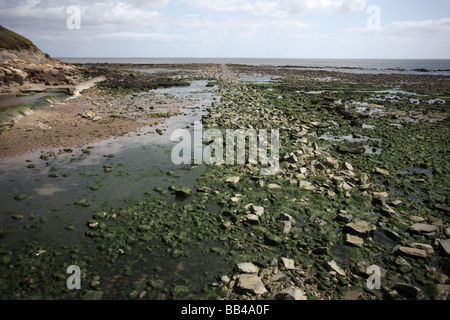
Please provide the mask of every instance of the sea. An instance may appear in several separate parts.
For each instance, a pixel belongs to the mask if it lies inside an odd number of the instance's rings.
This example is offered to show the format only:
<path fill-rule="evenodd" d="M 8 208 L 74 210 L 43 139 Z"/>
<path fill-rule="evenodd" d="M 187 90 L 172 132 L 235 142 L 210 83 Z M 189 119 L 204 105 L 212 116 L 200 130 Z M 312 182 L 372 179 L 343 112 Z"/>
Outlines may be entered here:
<path fill-rule="evenodd" d="M 312 70 L 316 69 L 320 70 L 345 72 L 354 73 L 364 73 L 375 74 L 379 73 L 388 74 L 400 74 L 404 73 L 409 74 L 430 74 L 450 76 L 450 59 L 285 59 L 263 58 L 109 58 L 82 58 L 58 57 L 59 60 L 69 63 L 91 64 L 100 63 L 146 64 L 175 64 L 188 63 L 238 64 L 256 66 L 266 66 L 300 68 Z"/>

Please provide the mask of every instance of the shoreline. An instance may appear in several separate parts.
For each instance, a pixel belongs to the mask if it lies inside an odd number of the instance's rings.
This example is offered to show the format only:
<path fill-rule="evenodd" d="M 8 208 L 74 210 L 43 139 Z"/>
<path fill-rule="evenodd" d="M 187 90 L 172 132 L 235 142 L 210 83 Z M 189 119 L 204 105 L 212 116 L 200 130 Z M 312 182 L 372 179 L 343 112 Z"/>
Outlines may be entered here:
<path fill-rule="evenodd" d="M 52 222 L 63 236 L 75 231 L 83 235 L 83 242 L 66 247 L 50 246 L 44 238 L 17 249 L 0 251 L 2 272 L 9 275 L 2 298 L 25 298 L 34 296 L 68 299 L 154 299 L 268 300 L 281 299 L 312 300 L 399 300 L 446 299 L 450 291 L 447 244 L 450 236 L 448 165 L 442 155 L 448 153 L 448 90 L 450 78 L 418 77 L 367 76 L 231 65 L 213 65 L 194 72 L 199 65 L 177 71 L 171 66 L 164 76 L 131 72 L 124 66 L 109 73 L 126 88 L 103 87 L 90 89 L 77 98 L 94 108 L 91 120 L 78 115 L 80 106 L 73 105 L 71 116 L 90 124 L 112 117 L 112 125 L 120 120 L 136 123 L 144 116 L 172 109 L 174 114 L 185 106 L 192 106 L 194 115 L 202 102 L 187 96 L 182 100 L 170 96 L 172 85 L 181 90 L 186 81 L 202 80 L 202 92 L 211 83 L 216 98 L 201 116 L 204 128 L 280 128 L 280 172 L 273 176 L 261 176 L 259 164 L 205 166 L 200 173 L 195 165 L 176 166 L 166 160 L 170 155 L 155 150 L 152 154 L 166 164 L 149 170 L 152 164 L 144 145 L 114 155 L 95 148 L 83 155 L 62 155 L 60 160 L 48 153 L 30 164 L 47 169 L 33 177 L 40 190 L 60 190 L 72 184 L 81 188 L 79 199 L 59 203 L 60 209 L 39 216 L 44 209 L 35 212 L 37 219 L 29 219 L 22 215 L 41 199 L 34 190 L 25 195 L 20 182 L 7 181 L 8 224 L 11 229 L 0 230 L 0 236 L 7 237 L 14 231 L 25 237 L 36 236 Z M 81 290 L 69 291 L 64 286 L 66 265 L 75 264 L 82 266 L 86 283 Z M 370 266 L 379 266 L 381 287 L 377 289 L 367 287 Z M 64 163 L 70 157 L 82 167 L 91 155 L 97 157 L 89 170 L 66 169 Z M 130 91 L 137 83 L 143 88 L 168 85 L 161 95 Z M 121 201 L 120 191 L 130 190 L 137 192 Z M 161 132 L 161 139 L 169 139 L 169 132 Z M 117 200 L 117 205 L 109 205 L 110 196 Z M 50 274 L 40 275 L 38 270 L 45 270 Z M 66 214 L 69 219 L 57 224 Z M 68 214 L 73 206 L 77 214 Z M 96 66 L 95 73 L 106 66 Z M 29 272 L 29 265 L 38 266 Z"/>

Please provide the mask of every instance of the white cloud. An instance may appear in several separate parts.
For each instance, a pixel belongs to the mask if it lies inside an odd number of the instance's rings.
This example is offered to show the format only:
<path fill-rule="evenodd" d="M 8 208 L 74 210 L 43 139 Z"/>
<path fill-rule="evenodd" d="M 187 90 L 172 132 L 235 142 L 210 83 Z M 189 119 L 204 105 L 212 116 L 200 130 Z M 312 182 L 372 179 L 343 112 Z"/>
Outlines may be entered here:
<path fill-rule="evenodd" d="M 443 19 L 433 20 L 409 21 L 397 21 L 392 23 L 386 27 L 387 31 L 398 33 L 450 33 L 450 18 L 441 18 Z"/>
<path fill-rule="evenodd" d="M 94 36 L 95 39 L 102 40 L 111 40 L 123 42 L 129 42 L 158 41 L 165 42 L 176 41 L 184 39 L 184 36 L 175 35 L 160 33 L 149 33 L 127 32 L 115 32 L 113 33 L 104 33 Z"/>
<path fill-rule="evenodd" d="M 215 11 L 228 12 L 244 12 L 250 15 L 267 15 L 273 13 L 280 3 L 280 1 L 262 0 L 182 0 L 190 6 L 200 8 L 207 9 Z"/>
<path fill-rule="evenodd" d="M 378 29 L 371 30 L 367 28 L 351 28 L 347 30 L 354 33 L 365 34 L 371 34 L 384 36 L 389 35 L 397 36 L 408 35 L 415 35 L 417 36 L 431 34 L 435 35 L 440 34 L 450 34 L 450 18 L 440 18 L 442 19 L 432 20 L 408 21 L 396 21 L 389 24 Z"/>
<path fill-rule="evenodd" d="M 349 12 L 360 11 L 364 10 L 367 4 L 368 0 L 300 0 L 287 0 L 283 6 L 282 11 L 289 14 L 299 15 L 303 15 L 325 13 L 332 13 Z"/>

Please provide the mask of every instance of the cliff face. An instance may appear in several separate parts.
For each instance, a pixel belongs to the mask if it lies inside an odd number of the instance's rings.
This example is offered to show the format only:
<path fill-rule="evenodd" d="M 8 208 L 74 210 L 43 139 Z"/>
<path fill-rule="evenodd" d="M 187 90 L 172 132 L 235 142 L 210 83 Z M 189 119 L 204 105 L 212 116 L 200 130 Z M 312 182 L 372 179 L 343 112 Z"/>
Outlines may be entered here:
<path fill-rule="evenodd" d="M 74 66 L 64 63 L 45 54 L 40 50 L 28 39 L 0 25 L 0 86 L 4 92 L 13 87 L 22 86 L 29 84 L 60 85 L 70 85 L 76 83 L 77 74 L 77 70 Z"/>

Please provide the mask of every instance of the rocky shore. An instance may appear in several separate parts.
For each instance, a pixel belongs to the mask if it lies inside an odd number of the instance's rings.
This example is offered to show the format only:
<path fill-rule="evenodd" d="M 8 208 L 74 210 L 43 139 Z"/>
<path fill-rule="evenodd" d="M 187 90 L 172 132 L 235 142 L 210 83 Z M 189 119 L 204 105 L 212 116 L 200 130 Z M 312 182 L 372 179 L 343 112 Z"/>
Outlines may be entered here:
<path fill-rule="evenodd" d="M 139 199 L 126 199 L 117 206 L 104 205 L 101 210 L 91 210 L 93 201 L 83 197 L 74 204 L 84 214 L 81 225 L 66 225 L 63 231 L 69 234 L 80 230 L 83 236 L 78 245 L 60 247 L 42 241 L 24 241 L 24 246 L 12 249 L 5 244 L 0 247 L 0 271 L 7 276 L 0 280 L 1 299 L 139 299 L 340 300 L 405 299 L 446 300 L 449 295 L 450 228 L 449 169 L 447 161 L 449 132 L 448 113 L 450 78 L 442 76 L 345 74 L 336 72 L 233 65 L 107 65 L 79 66 L 94 75 L 109 74 L 111 79 L 91 88 L 80 96 L 24 118 L 10 130 L 0 135 L 1 140 L 16 129 L 17 140 L 4 141 L 2 153 L 6 154 L 17 145 L 30 141 L 21 152 L 36 146 L 43 149 L 41 158 L 25 164 L 31 168 L 49 168 L 47 175 L 62 179 L 57 170 L 57 154 L 43 151 L 50 146 L 84 148 L 88 142 L 128 133 L 174 115 L 193 102 L 168 95 L 151 95 L 153 88 L 178 88 L 199 80 L 209 83 L 202 90 L 211 90 L 217 97 L 201 120 L 206 129 L 280 129 L 280 171 L 274 176 L 263 176 L 259 164 L 229 165 L 224 163 L 208 166 L 188 185 L 186 178 L 200 168 L 193 164 L 137 175 L 133 166 L 110 155 L 94 174 L 96 181 L 87 187 L 94 192 L 104 189 L 105 181 L 115 173 L 117 180 L 130 175 L 135 183 L 147 176 L 155 179 L 162 175 L 166 178 L 150 190 L 143 188 Z M 38 238 L 39 230 L 48 223 L 48 216 L 34 219 L 10 209 L 13 223 L 23 224 L 23 232 Z M 64 285 L 68 263 L 82 268 L 83 290 L 68 290 Z M 191 264 L 206 270 L 199 277 L 182 273 Z M 21 204 L 29 198 L 17 192 L 14 201 Z M 10 230 L 0 229 L 2 240 L 11 239 Z M 170 133 L 160 132 L 161 138 L 170 139 Z M 47 122 L 39 121 L 44 114 L 49 115 Z M 54 144 L 38 144 L 47 138 Z"/>

